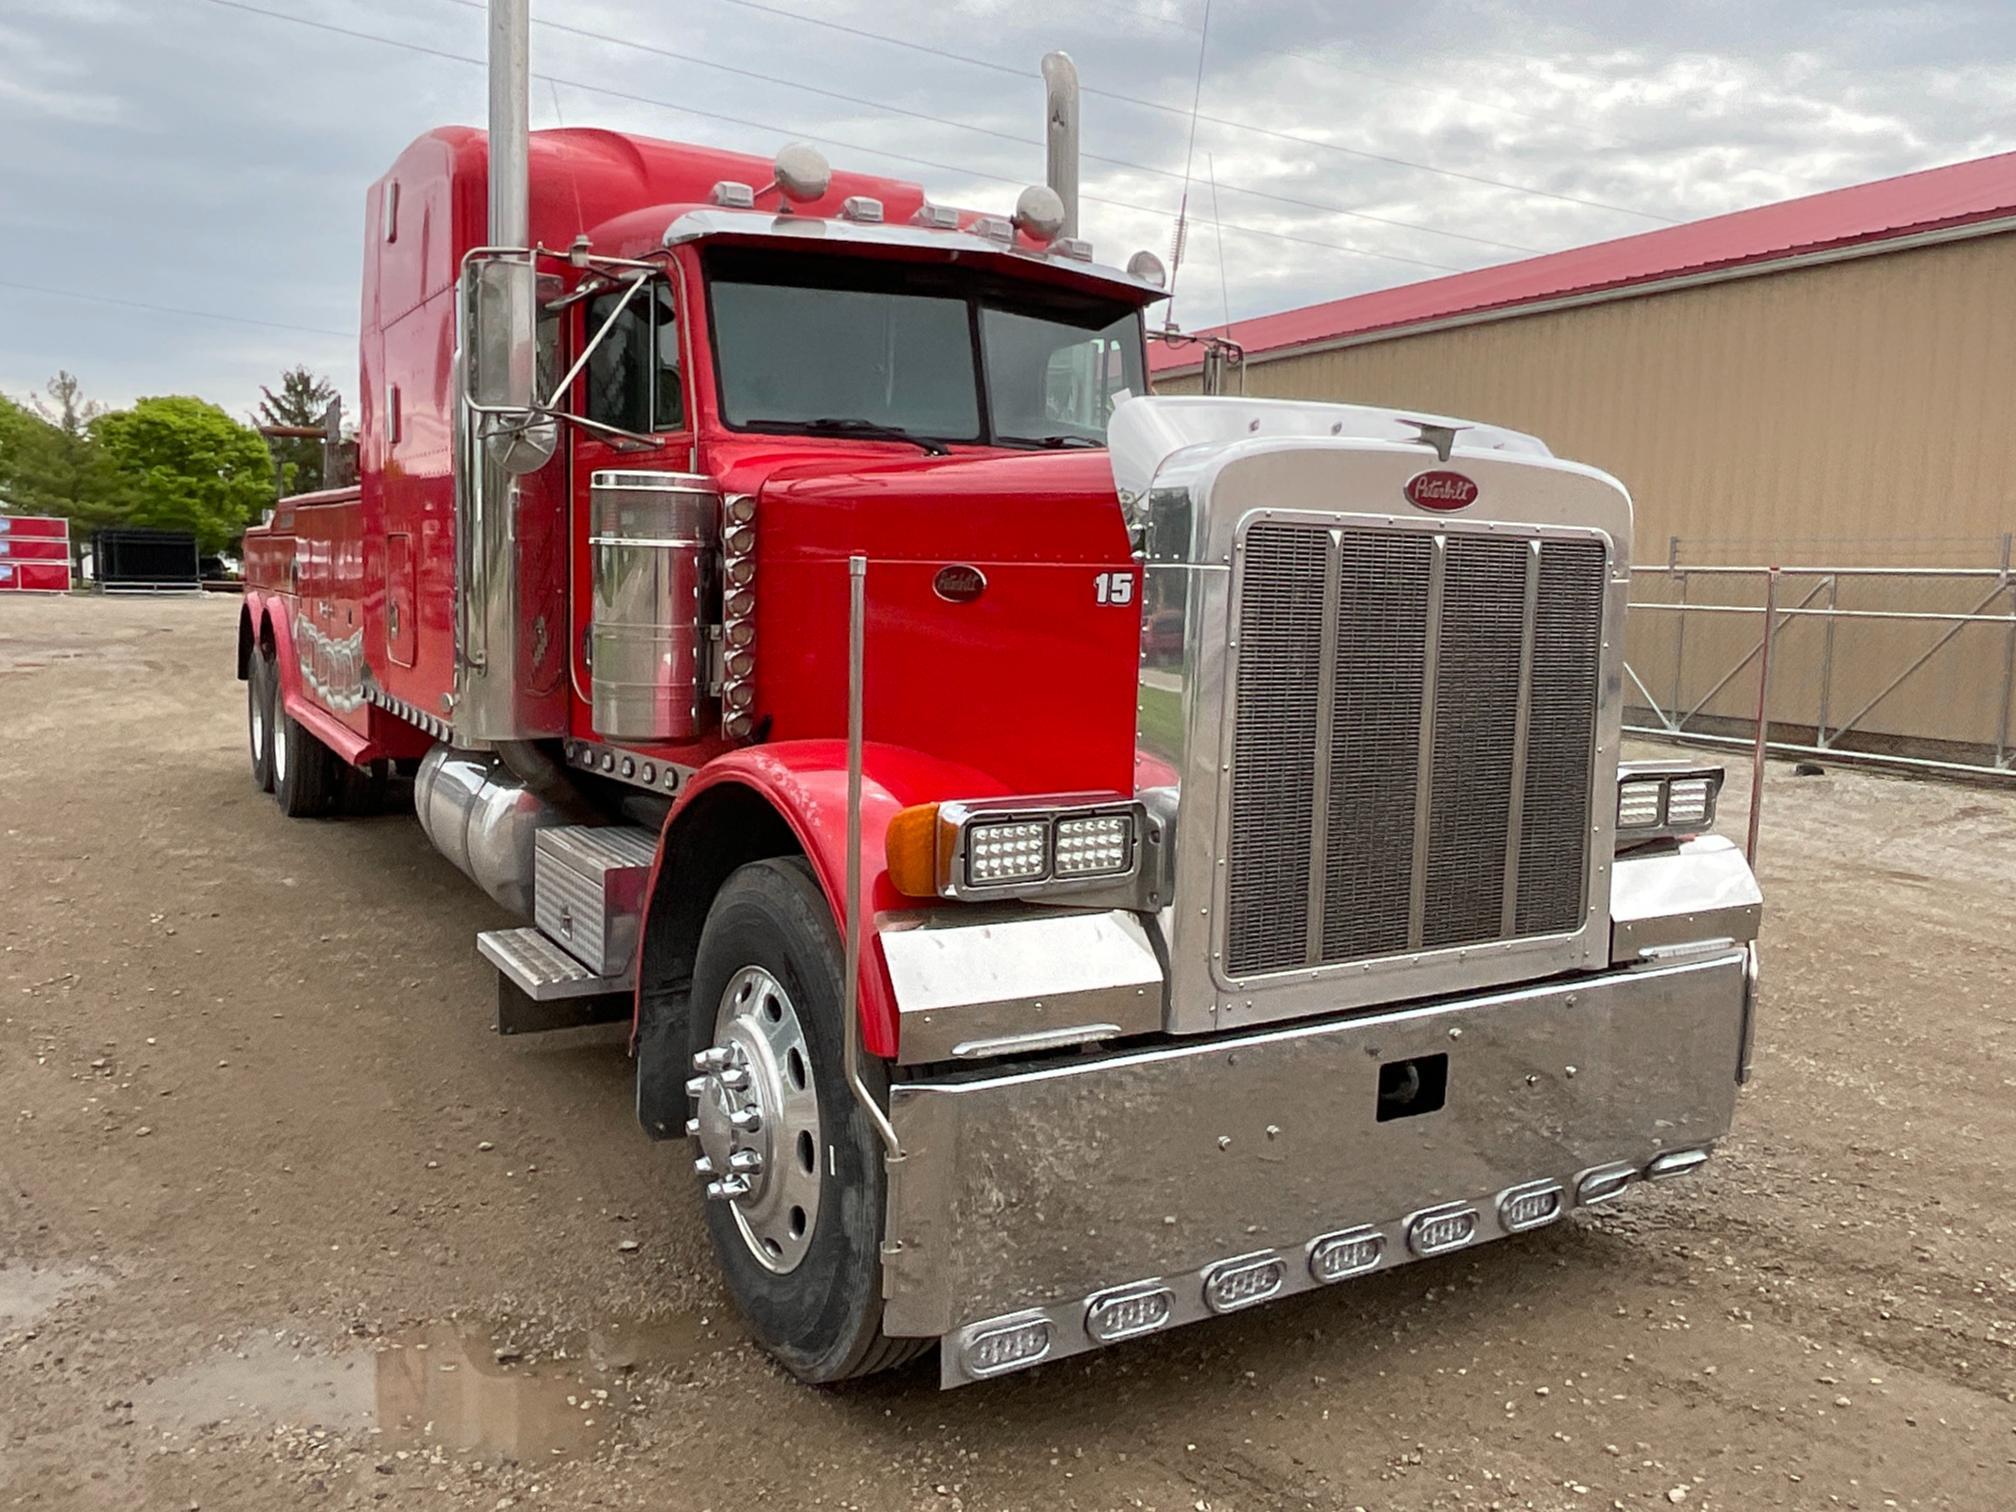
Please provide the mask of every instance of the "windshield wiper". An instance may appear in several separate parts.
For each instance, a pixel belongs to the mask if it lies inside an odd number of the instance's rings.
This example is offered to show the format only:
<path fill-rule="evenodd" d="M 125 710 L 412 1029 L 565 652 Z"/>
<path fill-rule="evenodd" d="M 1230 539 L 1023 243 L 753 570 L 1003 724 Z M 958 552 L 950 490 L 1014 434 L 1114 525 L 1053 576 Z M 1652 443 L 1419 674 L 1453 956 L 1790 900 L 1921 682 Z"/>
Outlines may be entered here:
<path fill-rule="evenodd" d="M 1102 449 L 1106 443 L 1098 439 L 1074 433 L 1046 435 L 1040 437 L 1026 438 L 1045 448 L 1051 449 L 1082 448 Z"/>
<path fill-rule="evenodd" d="M 803 420 L 761 419 L 746 422 L 746 428 L 789 431 L 802 430 L 817 433 L 840 434 L 912 444 L 935 456 L 950 456 L 950 449 L 941 442 L 917 435 L 901 428 L 852 417 L 823 417 Z"/>

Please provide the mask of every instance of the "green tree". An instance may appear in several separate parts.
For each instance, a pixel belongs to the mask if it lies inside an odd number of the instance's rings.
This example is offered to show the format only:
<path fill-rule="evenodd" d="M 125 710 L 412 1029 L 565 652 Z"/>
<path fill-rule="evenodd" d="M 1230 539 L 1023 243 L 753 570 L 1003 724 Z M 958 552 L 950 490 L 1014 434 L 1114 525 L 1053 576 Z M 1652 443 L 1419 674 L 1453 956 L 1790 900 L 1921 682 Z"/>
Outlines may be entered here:
<path fill-rule="evenodd" d="M 73 551 L 82 552 L 93 530 L 125 519 L 125 506 L 118 479 L 98 443 L 93 427 L 104 407 L 84 397 L 79 381 L 69 372 L 60 372 L 27 407 L 0 397 L 0 497 L 17 512 L 64 517 L 72 522 Z"/>
<path fill-rule="evenodd" d="M 323 426 L 329 403 L 338 397 L 338 391 L 327 379 L 300 365 L 282 373 L 279 391 L 262 385 L 263 399 L 258 408 L 257 420 L 260 425 Z M 287 486 L 291 492 L 314 492 L 327 486 L 324 474 L 323 442 L 314 439 L 273 437 L 268 439 L 273 454 L 287 471 Z"/>
<path fill-rule="evenodd" d="M 137 525 L 194 532 L 203 551 L 216 552 L 228 549 L 275 499 L 271 460 L 262 436 L 208 402 L 189 396 L 142 398 L 130 409 L 98 417 L 92 431 L 117 476 L 130 521 Z"/>

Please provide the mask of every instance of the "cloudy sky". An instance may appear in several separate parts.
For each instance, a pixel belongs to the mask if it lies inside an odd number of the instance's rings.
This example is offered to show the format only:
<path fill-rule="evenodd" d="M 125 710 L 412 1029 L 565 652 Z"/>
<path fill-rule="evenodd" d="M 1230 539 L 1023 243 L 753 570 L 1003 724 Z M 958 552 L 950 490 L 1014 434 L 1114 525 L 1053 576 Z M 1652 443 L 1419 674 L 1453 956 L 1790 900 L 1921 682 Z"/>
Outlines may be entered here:
<path fill-rule="evenodd" d="M 1073 53 L 1084 81 L 1084 229 L 1107 261 L 1146 245 L 1167 254 L 1189 164 L 1189 233 L 1175 301 L 1179 322 L 1198 326 L 1527 255 L 2016 147 L 2016 7 L 2003 0 L 1639 0 L 1414 0 L 1402 5 L 1315 0 L 1215 0 L 1174 0 L 534 0 L 534 125 L 600 125 L 768 154 L 794 136 L 819 143 L 836 164 L 920 180 L 936 199 L 1003 211 L 1042 172 L 1040 54 L 1057 46 Z M 363 192 L 408 140 L 434 124 L 484 119 L 481 0 L 3 0 L 0 37 L 0 390 L 18 396 L 67 367 L 102 401 L 194 392 L 244 414 L 282 367 L 306 361 L 353 395 Z M 1190 137 L 1202 47 L 1201 109 Z"/>

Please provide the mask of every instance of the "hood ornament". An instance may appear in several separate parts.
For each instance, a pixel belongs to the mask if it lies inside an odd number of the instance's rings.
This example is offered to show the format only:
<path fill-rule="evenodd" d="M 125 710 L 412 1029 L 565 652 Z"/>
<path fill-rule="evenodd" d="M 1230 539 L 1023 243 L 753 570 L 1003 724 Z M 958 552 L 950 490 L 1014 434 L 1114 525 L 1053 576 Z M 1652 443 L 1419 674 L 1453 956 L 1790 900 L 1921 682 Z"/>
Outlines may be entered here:
<path fill-rule="evenodd" d="M 1416 428 L 1420 434 L 1413 441 L 1431 448 L 1435 451 L 1439 460 L 1445 463 L 1449 461 L 1455 440 L 1460 432 L 1471 429 L 1470 425 L 1396 417 L 1399 423 Z"/>

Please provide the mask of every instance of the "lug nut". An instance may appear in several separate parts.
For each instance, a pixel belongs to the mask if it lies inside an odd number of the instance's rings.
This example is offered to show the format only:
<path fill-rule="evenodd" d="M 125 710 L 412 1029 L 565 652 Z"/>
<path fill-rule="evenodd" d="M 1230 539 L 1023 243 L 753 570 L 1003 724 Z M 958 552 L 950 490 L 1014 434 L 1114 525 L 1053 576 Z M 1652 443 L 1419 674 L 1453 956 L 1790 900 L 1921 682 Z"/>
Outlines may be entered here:
<path fill-rule="evenodd" d="M 696 1076 L 688 1080 L 685 1085 L 686 1095 L 691 1099 L 697 1100 L 706 1094 L 712 1078 L 708 1076 Z"/>
<path fill-rule="evenodd" d="M 761 1129 L 762 1123 L 760 1111 L 754 1107 L 744 1107 L 731 1113 L 729 1121 L 733 1129 L 742 1133 L 752 1133 Z"/>
<path fill-rule="evenodd" d="M 720 1046 L 713 1046 L 695 1055 L 693 1060 L 694 1068 L 698 1071 L 707 1072 L 718 1071 L 730 1065 L 734 1058 L 730 1049 Z"/>
<path fill-rule="evenodd" d="M 760 1172 L 762 1167 L 762 1158 L 759 1152 L 752 1150 L 734 1150 L 729 1157 L 729 1169 L 732 1173 L 753 1175 Z"/>
<path fill-rule="evenodd" d="M 693 1162 L 693 1169 L 698 1177 L 713 1177 L 716 1173 L 716 1168 L 710 1157 L 702 1155 Z"/>
<path fill-rule="evenodd" d="M 740 1090 L 749 1086 L 750 1078 L 748 1072 L 740 1067 L 730 1066 L 714 1074 L 715 1078 L 727 1090 Z"/>
<path fill-rule="evenodd" d="M 698 1137 L 701 1128 L 700 1121 L 696 1116 L 687 1120 L 685 1126 L 685 1132 L 688 1137 Z"/>
<path fill-rule="evenodd" d="M 745 1177 L 738 1176 L 730 1176 L 709 1182 L 705 1190 L 706 1197 L 711 1200 L 732 1200 L 747 1194 L 750 1189 L 750 1184 Z"/>

